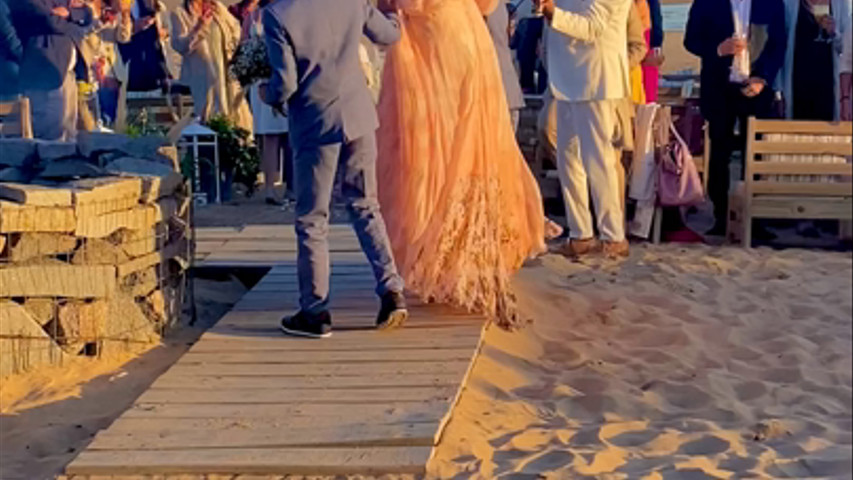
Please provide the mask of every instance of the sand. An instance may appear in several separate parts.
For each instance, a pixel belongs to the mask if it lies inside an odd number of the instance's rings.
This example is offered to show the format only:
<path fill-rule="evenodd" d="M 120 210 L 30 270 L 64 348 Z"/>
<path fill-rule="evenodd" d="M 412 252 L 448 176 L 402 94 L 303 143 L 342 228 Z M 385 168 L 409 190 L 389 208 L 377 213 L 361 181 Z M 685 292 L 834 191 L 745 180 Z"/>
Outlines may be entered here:
<path fill-rule="evenodd" d="M 523 270 L 515 280 L 520 302 L 534 323 L 513 334 L 489 327 L 481 356 L 476 360 L 469 383 L 430 464 L 431 475 L 441 478 L 477 478 L 548 479 L 851 478 L 853 423 L 851 416 L 851 350 L 853 302 L 851 255 L 816 251 L 666 246 L 635 246 L 631 258 L 621 264 L 597 259 L 578 264 L 556 255 L 545 256 Z"/>

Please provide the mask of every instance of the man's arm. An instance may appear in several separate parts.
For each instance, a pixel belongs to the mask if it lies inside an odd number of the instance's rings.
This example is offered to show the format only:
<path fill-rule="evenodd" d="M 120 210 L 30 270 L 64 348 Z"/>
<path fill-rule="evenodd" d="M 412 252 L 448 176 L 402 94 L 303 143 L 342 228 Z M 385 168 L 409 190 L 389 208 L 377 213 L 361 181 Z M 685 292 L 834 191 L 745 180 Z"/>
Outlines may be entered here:
<path fill-rule="evenodd" d="M 283 27 L 273 12 L 269 9 L 264 9 L 262 16 L 262 22 L 265 34 L 265 41 L 272 70 L 272 74 L 264 95 L 263 101 L 275 108 L 282 110 L 290 97 L 294 94 L 298 87 L 298 81 L 295 56 L 292 45 Z"/>
<path fill-rule="evenodd" d="M 0 52 L 4 51 L 8 57 L 17 62 L 23 57 L 23 46 L 11 21 L 11 14 L 9 9 L 4 0 L 0 0 Z"/>
<path fill-rule="evenodd" d="M 397 14 L 389 10 L 384 13 L 376 8 L 366 1 L 364 1 L 365 17 L 365 23 L 363 33 L 375 44 L 382 46 L 389 46 L 399 41 L 401 34 L 400 22 Z"/>
<path fill-rule="evenodd" d="M 553 0 L 539 0 L 544 15 L 549 22 L 552 29 L 567 36 L 586 42 L 593 42 L 599 38 L 611 22 L 613 16 L 619 8 L 627 4 L 631 0 L 593 0 L 583 12 L 576 13 L 563 10 L 554 6 Z"/>
<path fill-rule="evenodd" d="M 662 47 L 664 39 L 663 22 L 660 0 L 648 0 L 651 17 L 651 29 L 649 46 L 652 48 L 658 48 Z"/>
<path fill-rule="evenodd" d="M 689 52 L 703 60 L 718 59 L 717 48 L 709 38 L 709 33 L 706 28 L 709 24 L 706 14 L 706 0 L 695 0 L 690 8 L 684 38 L 684 46 Z"/>

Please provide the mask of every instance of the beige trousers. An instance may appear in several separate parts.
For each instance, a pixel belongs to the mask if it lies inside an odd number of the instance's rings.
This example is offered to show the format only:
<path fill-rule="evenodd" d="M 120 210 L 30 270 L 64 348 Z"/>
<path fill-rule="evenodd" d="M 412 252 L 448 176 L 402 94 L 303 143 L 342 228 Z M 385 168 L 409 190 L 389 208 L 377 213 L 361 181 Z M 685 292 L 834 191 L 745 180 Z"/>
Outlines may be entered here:
<path fill-rule="evenodd" d="M 614 140 L 617 130 L 617 120 L 616 109 L 622 100 L 604 100 L 585 102 L 557 101 L 557 163 L 571 239 L 587 239 L 595 236 L 589 200 L 591 195 L 596 214 L 596 224 L 602 240 L 618 242 L 625 239 L 624 214 L 621 196 L 619 170 L 621 166 Z"/>

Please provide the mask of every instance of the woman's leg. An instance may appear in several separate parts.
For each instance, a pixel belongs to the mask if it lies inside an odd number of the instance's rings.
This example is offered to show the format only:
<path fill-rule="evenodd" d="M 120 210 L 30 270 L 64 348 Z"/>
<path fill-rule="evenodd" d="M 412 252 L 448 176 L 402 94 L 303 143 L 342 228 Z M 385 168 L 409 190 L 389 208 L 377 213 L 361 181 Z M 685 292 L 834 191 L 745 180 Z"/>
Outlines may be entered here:
<path fill-rule="evenodd" d="M 275 188 L 275 184 L 278 174 L 278 167 L 280 156 L 280 136 L 275 134 L 262 134 L 262 150 L 261 167 L 264 177 L 264 191 L 266 200 L 276 200 Z"/>
<path fill-rule="evenodd" d="M 288 134 L 285 133 L 280 135 L 280 148 L 282 152 L 283 164 L 282 168 L 283 180 L 285 184 L 285 198 L 294 198 L 293 177 L 294 179 L 294 160 Z"/>

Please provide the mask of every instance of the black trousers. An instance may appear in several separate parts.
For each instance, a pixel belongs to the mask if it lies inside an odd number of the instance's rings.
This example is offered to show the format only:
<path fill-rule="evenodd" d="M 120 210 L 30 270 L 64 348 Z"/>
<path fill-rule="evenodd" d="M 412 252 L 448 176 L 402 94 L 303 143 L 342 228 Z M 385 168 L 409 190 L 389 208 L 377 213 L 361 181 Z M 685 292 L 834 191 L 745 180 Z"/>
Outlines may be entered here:
<path fill-rule="evenodd" d="M 729 165 L 734 151 L 743 151 L 747 120 L 751 116 L 758 118 L 774 118 L 774 94 L 772 88 L 766 86 L 759 96 L 748 98 L 741 93 L 741 85 L 729 84 L 725 86 L 724 98 L 714 108 L 713 113 L 707 115 L 710 143 L 710 159 L 708 169 L 708 194 L 714 206 L 714 212 L 717 226 L 724 228 L 728 212 L 728 194 L 731 182 Z M 736 124 L 739 129 L 739 137 L 735 131 Z"/>

